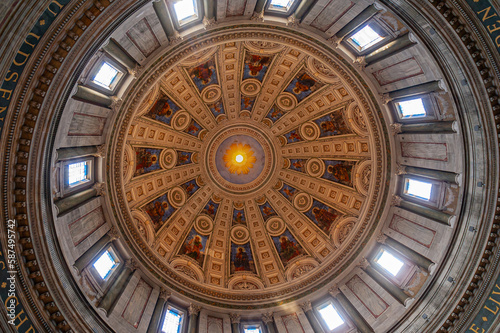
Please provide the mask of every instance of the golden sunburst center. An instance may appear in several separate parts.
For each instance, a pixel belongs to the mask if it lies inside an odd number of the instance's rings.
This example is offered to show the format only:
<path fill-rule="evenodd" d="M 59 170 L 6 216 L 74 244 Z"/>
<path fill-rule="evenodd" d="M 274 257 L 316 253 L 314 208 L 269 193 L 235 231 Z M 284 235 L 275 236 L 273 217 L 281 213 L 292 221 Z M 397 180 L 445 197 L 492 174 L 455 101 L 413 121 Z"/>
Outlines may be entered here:
<path fill-rule="evenodd" d="M 235 173 L 239 175 L 242 174 L 248 174 L 251 168 L 253 168 L 256 158 L 252 149 L 249 144 L 233 143 L 226 151 L 223 157 L 226 166 L 231 174 Z"/>

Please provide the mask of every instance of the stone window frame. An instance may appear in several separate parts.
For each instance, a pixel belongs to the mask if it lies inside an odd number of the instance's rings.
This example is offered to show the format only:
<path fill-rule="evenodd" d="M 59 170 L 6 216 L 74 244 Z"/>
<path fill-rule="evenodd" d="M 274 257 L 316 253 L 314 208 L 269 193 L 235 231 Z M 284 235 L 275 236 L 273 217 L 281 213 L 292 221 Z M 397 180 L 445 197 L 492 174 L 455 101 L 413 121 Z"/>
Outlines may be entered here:
<path fill-rule="evenodd" d="M 96 156 L 84 156 L 81 157 L 65 160 L 58 161 L 56 165 L 58 169 L 59 176 L 58 185 L 58 192 L 55 197 L 65 197 L 76 192 L 90 188 L 96 181 Z M 88 173 L 88 180 L 75 185 L 68 185 L 68 178 L 69 176 L 66 171 L 68 165 L 80 162 L 89 162 Z"/>
<path fill-rule="evenodd" d="M 356 332 L 356 327 L 351 321 L 349 315 L 338 302 L 331 298 L 320 302 L 316 305 L 313 306 L 314 312 L 316 317 L 317 317 L 320 324 L 325 332 L 332 333 L 352 333 Z M 328 305 L 328 303 L 332 305 L 344 322 L 342 325 L 332 330 L 329 330 L 328 326 L 319 311 L 319 308 L 321 308 Z"/>
<path fill-rule="evenodd" d="M 264 12 L 271 15 L 276 16 L 287 17 L 291 15 L 296 9 L 300 3 L 300 1 L 296 0 L 294 0 L 287 11 L 283 10 L 275 9 L 271 8 L 271 1 L 267 1 Z"/>
<path fill-rule="evenodd" d="M 111 286 L 114 281 L 117 277 L 124 266 L 124 261 L 115 245 L 111 242 L 100 251 L 90 262 L 85 268 L 92 283 L 100 293 L 105 294 Z M 112 270 L 109 274 L 106 279 L 102 279 L 100 275 L 97 271 L 93 265 L 106 251 L 109 251 L 112 255 L 117 264 Z"/>
<path fill-rule="evenodd" d="M 184 19 L 186 22 L 181 22 L 178 20 L 174 5 L 176 3 L 184 0 L 165 0 L 166 4 L 171 15 L 172 20 L 171 20 L 174 25 L 175 29 L 179 31 L 182 31 L 195 25 L 202 22 L 204 15 L 204 11 L 203 2 L 200 0 L 194 0 L 195 6 L 196 17 L 192 17 L 188 19 Z"/>
<path fill-rule="evenodd" d="M 399 196 L 405 200 L 409 201 L 426 206 L 433 209 L 442 210 L 444 206 L 444 200 L 446 185 L 442 180 L 438 180 L 415 175 L 409 174 L 405 174 L 400 176 Z M 405 190 L 407 182 L 411 179 L 424 182 L 432 184 L 430 200 L 423 199 L 407 194 Z"/>
<path fill-rule="evenodd" d="M 88 74 L 84 81 L 84 85 L 94 90 L 109 96 L 115 95 L 125 81 L 126 76 L 129 75 L 127 68 L 118 61 L 113 58 L 112 56 L 105 52 L 102 52 L 97 59 Z M 106 88 L 100 85 L 93 82 L 94 77 L 95 77 L 104 63 L 107 63 L 117 70 L 119 71 L 119 76 L 113 84 L 111 89 Z"/>
<path fill-rule="evenodd" d="M 379 246 L 375 248 L 371 257 L 370 262 L 374 269 L 381 273 L 385 277 L 392 283 L 397 286 L 404 289 L 405 284 L 406 286 L 418 269 L 417 265 L 411 261 L 406 257 L 397 251 L 384 244 L 380 244 Z M 386 251 L 399 260 L 403 262 L 403 266 L 398 273 L 394 276 L 383 267 L 375 261 L 382 253 L 382 251 Z"/>
<path fill-rule="evenodd" d="M 262 321 L 258 320 L 248 320 L 246 321 L 241 323 L 241 333 L 243 333 L 245 332 L 245 328 L 249 328 L 251 326 L 259 326 L 260 329 L 262 333 L 266 333 L 267 331 L 267 329 Z"/>
<path fill-rule="evenodd" d="M 169 307 L 174 309 L 180 313 L 182 314 L 179 332 L 185 332 L 187 326 L 186 324 L 188 319 L 188 315 L 187 311 L 183 308 L 169 301 L 168 300 L 165 304 L 164 309 L 162 312 L 159 323 L 158 328 L 158 333 L 161 333 L 166 314 L 169 308 Z"/>
<path fill-rule="evenodd" d="M 443 119 L 439 105 L 436 98 L 436 92 L 428 92 L 419 94 L 400 97 L 394 99 L 390 101 L 388 105 L 390 110 L 397 122 L 402 123 L 416 123 L 434 121 L 440 121 Z M 397 107 L 396 103 L 416 99 L 421 98 L 427 115 L 421 117 L 403 118 Z"/>
<path fill-rule="evenodd" d="M 363 56 L 367 55 L 376 50 L 382 47 L 396 38 L 397 34 L 392 31 L 383 21 L 378 18 L 381 14 L 377 14 L 359 26 L 355 29 L 349 32 L 343 39 L 343 43 L 354 55 L 359 56 Z M 368 25 L 370 25 L 371 28 L 381 36 L 384 38 L 378 42 L 366 48 L 361 48 L 352 41 L 351 37 Z"/>

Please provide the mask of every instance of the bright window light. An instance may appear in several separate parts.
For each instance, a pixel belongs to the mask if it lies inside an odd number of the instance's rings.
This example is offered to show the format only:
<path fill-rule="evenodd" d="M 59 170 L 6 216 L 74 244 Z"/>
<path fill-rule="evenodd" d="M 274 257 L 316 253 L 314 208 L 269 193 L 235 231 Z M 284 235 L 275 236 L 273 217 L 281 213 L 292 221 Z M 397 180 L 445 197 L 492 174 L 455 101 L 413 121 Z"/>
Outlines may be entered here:
<path fill-rule="evenodd" d="M 295 0 L 271 0 L 270 7 L 272 9 L 284 11 L 288 11 L 294 1 Z"/>
<path fill-rule="evenodd" d="M 164 333 L 179 333 L 180 331 L 181 326 L 182 314 L 177 311 L 169 306 L 165 315 L 165 319 L 164 319 L 161 332 Z"/>
<path fill-rule="evenodd" d="M 421 117 L 426 116 L 426 111 L 423 102 L 421 98 L 417 98 L 419 99 L 414 99 L 406 101 L 398 102 L 397 103 L 397 107 L 400 113 L 402 118 L 406 118 Z"/>
<path fill-rule="evenodd" d="M 376 261 L 376 262 L 394 276 L 396 276 L 403 266 L 405 264 L 400 260 L 398 259 L 388 252 L 384 250 L 382 250 L 382 254 L 381 255 Z"/>
<path fill-rule="evenodd" d="M 262 333 L 260 327 L 248 327 L 250 328 L 245 328 L 244 331 L 246 333 Z"/>
<path fill-rule="evenodd" d="M 319 309 L 318 310 L 328 327 L 330 331 L 331 331 L 345 323 L 344 322 L 338 313 L 335 309 L 332 304 L 328 304 L 328 305 Z"/>
<path fill-rule="evenodd" d="M 194 0 L 183 0 L 175 3 L 174 2 L 174 7 L 178 21 L 181 23 L 187 19 L 196 16 L 196 12 Z"/>
<path fill-rule="evenodd" d="M 119 71 L 110 65 L 106 62 L 104 62 L 95 76 L 93 80 L 93 82 L 105 88 L 110 89 L 115 79 L 117 78 Z"/>
<path fill-rule="evenodd" d="M 99 258 L 99 259 L 95 261 L 93 265 L 96 270 L 103 280 L 107 278 L 114 267 L 116 267 L 117 263 L 109 251 L 110 250 L 106 250 Z"/>
<path fill-rule="evenodd" d="M 406 194 L 422 199 L 427 200 L 429 200 L 431 196 L 432 184 L 432 183 L 425 182 L 412 179 L 407 179 L 406 188 Z"/>
<path fill-rule="evenodd" d="M 376 32 L 368 25 L 367 25 L 351 37 L 352 41 L 358 46 L 362 49 L 368 48 L 383 39 L 383 37 L 381 36 Z"/>
<path fill-rule="evenodd" d="M 73 185 L 82 181 L 87 180 L 88 168 L 88 166 L 86 162 L 79 162 L 77 163 L 69 164 L 68 167 L 68 183 L 69 185 Z"/>

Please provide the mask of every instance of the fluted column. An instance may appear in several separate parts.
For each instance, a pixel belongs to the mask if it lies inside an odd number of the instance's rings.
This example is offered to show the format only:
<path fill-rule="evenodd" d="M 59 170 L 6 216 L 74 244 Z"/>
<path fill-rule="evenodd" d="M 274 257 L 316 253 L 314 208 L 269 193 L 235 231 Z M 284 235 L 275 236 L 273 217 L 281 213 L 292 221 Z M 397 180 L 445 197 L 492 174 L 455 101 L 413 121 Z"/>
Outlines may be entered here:
<path fill-rule="evenodd" d="M 102 309 L 108 317 L 111 311 L 119 297 L 122 293 L 126 286 L 133 272 L 138 268 L 136 263 L 133 259 L 129 259 L 125 261 L 124 266 L 118 276 L 102 299 L 97 306 L 97 308 Z"/>
<path fill-rule="evenodd" d="M 346 35 L 353 31 L 367 21 L 381 10 L 376 4 L 372 4 L 366 8 L 347 24 L 341 29 L 330 39 L 333 43 L 337 45 L 344 39 Z"/>
<path fill-rule="evenodd" d="M 409 133 L 458 133 L 458 123 L 455 121 L 442 121 L 440 122 L 433 122 L 423 123 L 409 124 L 397 123 L 391 124 L 392 129 L 394 134 Z"/>
<path fill-rule="evenodd" d="M 108 108 L 111 108 L 113 102 L 112 98 L 97 91 L 79 84 L 77 87 L 77 92 L 71 97 L 80 101 Z"/>
<path fill-rule="evenodd" d="M 413 298 L 409 296 L 401 289 L 395 285 L 384 276 L 380 272 L 375 269 L 367 262 L 367 266 L 363 270 L 385 290 L 400 303 L 404 306 L 406 306 L 408 302 Z"/>
<path fill-rule="evenodd" d="M 315 333 L 323 333 L 324 331 L 321 325 L 315 315 L 312 309 L 311 301 L 307 301 L 301 304 L 300 305 L 300 306 L 304 312 L 312 328 Z"/>
<path fill-rule="evenodd" d="M 440 223 L 450 226 L 455 222 L 456 216 L 454 215 L 450 215 L 446 213 L 424 206 L 411 202 L 404 200 L 396 194 L 393 198 L 392 204 L 399 207 L 414 213 L 433 220 Z"/>
<path fill-rule="evenodd" d="M 427 93 L 438 91 L 444 91 L 444 85 L 442 81 L 438 80 L 437 81 L 433 81 L 413 86 L 389 92 L 387 101 L 398 98 Z"/>
<path fill-rule="evenodd" d="M 417 44 L 415 39 L 411 32 L 406 34 L 390 42 L 380 49 L 373 52 L 367 55 L 364 60 L 368 66 L 369 65 L 387 58 L 412 46 Z"/>
<path fill-rule="evenodd" d="M 274 326 L 274 322 L 273 313 L 272 312 L 268 313 L 262 314 L 262 321 L 265 323 L 268 333 L 276 333 L 275 327 Z"/>
<path fill-rule="evenodd" d="M 97 146 L 91 146 L 73 147 L 69 147 L 61 148 L 56 150 L 57 158 L 56 156 L 57 161 L 66 160 L 86 156 L 105 157 L 105 145 L 99 145 Z"/>
<path fill-rule="evenodd" d="M 438 170 L 417 167 L 402 165 L 397 165 L 396 172 L 399 175 L 410 174 L 424 177 L 432 179 L 444 181 L 450 183 L 461 185 L 462 175 L 456 173 Z"/>
<path fill-rule="evenodd" d="M 103 48 L 104 50 L 119 62 L 124 65 L 127 69 L 131 70 L 133 69 L 138 65 L 136 61 L 129 55 L 125 52 L 123 50 L 114 39 L 110 38 L 108 42 Z"/>
<path fill-rule="evenodd" d="M 373 333 L 374 331 L 348 299 L 342 292 L 338 287 L 332 287 L 329 291 L 332 297 L 336 299 L 345 311 L 349 316 L 358 330 L 362 333 Z"/>
<path fill-rule="evenodd" d="M 232 333 L 239 333 L 240 315 L 238 314 L 230 314 L 230 318 L 231 322 Z"/>
<path fill-rule="evenodd" d="M 430 260 L 419 253 L 411 249 L 397 241 L 385 235 L 380 235 L 377 240 L 379 243 L 383 244 L 392 249 L 400 253 L 407 258 L 412 262 L 421 268 L 428 272 L 430 272 L 432 268 L 435 264 Z"/>
<path fill-rule="evenodd" d="M 163 29 L 169 40 L 171 42 L 178 40 L 180 36 L 178 32 L 175 28 L 173 21 L 166 4 L 164 0 L 159 0 L 157 1 L 153 1 L 153 8 L 161 24 Z"/>
<path fill-rule="evenodd" d="M 196 333 L 197 331 L 197 321 L 199 313 L 201 309 L 201 307 L 197 305 L 191 303 L 189 307 L 188 308 L 189 319 L 187 332 L 190 333 Z"/>
<path fill-rule="evenodd" d="M 89 200 L 97 196 L 100 196 L 104 194 L 104 183 L 95 183 L 93 187 L 73 194 L 69 196 L 54 202 L 57 209 L 58 217 L 69 211 L 84 203 Z"/>
<path fill-rule="evenodd" d="M 158 333 L 161 323 L 161 321 L 163 314 L 166 302 L 167 302 L 171 295 L 171 293 L 165 289 L 161 289 L 160 292 L 157 302 L 155 306 L 154 311 L 149 324 L 148 328 L 147 333 Z"/>

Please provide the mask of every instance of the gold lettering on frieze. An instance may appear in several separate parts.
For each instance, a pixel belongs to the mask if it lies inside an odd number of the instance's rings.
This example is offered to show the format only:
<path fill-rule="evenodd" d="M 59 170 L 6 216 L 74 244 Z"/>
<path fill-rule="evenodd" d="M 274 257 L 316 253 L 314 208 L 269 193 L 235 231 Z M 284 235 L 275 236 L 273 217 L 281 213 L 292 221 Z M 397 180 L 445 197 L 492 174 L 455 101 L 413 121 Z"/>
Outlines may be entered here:
<path fill-rule="evenodd" d="M 17 82 L 17 80 L 19 76 L 19 74 L 15 72 L 10 72 L 12 71 L 8 70 L 7 75 L 5 81 L 9 81 L 13 80 L 13 82 Z M 15 76 L 16 76 L 14 80 L 13 77 Z M 9 73 L 12 73 L 10 75 L 9 77 Z"/>
<path fill-rule="evenodd" d="M 54 17 L 57 16 L 60 11 L 63 7 L 60 3 L 55 0 L 53 0 L 46 9 L 54 15 Z M 53 4 L 57 5 L 59 8 L 57 9 L 56 7 L 57 12 L 56 12 L 51 9 L 51 5 L 53 5 Z"/>
<path fill-rule="evenodd" d="M 477 333 L 485 333 L 485 329 L 482 329 L 482 331 L 479 331 L 479 326 L 478 328 L 475 324 L 471 324 L 473 325 L 468 329 L 471 331 Z"/>
<path fill-rule="evenodd" d="M 490 24 L 492 25 L 488 25 L 487 28 L 490 33 L 490 34 L 495 31 L 500 30 L 500 26 L 498 27 L 497 28 L 496 24 Z M 500 23 L 500 20 L 497 20 L 497 23 Z M 491 28 L 489 27 L 493 26 L 493 28 Z"/>
<path fill-rule="evenodd" d="M 24 56 L 24 61 L 20 62 L 17 61 L 17 54 L 13 62 L 15 66 L 21 66 L 25 64 L 28 59 L 30 55 L 31 54 L 27 54 L 21 51 L 18 51 L 18 56 L 19 54 L 23 56 Z"/>
<path fill-rule="evenodd" d="M 39 40 L 40 36 L 37 35 L 31 32 L 30 32 L 26 38 L 25 39 L 25 43 L 29 45 L 33 48 L 35 47 L 35 44 L 33 44 L 29 42 L 28 43 L 28 38 L 31 36 L 35 38 L 36 38 L 37 42 Z"/>
<path fill-rule="evenodd" d="M 499 307 L 497 305 L 496 310 L 497 311 L 494 311 L 489 308 L 487 308 L 489 307 L 485 305 L 483 308 L 489 311 L 495 315 L 497 315 L 498 311 L 499 311 Z"/>
<path fill-rule="evenodd" d="M 5 99 L 9 101 L 11 96 L 12 90 L 8 90 L 0 88 L 0 92 L 1 96 L 0 97 Z M 1 114 L 4 110 L 5 112 L 6 107 L 1 108 L 0 106 L 0 112 Z M 6 98 L 6 94 L 8 94 L 7 96 Z"/>
<path fill-rule="evenodd" d="M 483 22 L 488 19 L 492 17 L 498 16 L 497 15 L 497 13 L 491 14 L 493 15 L 488 16 L 490 9 L 491 11 L 491 6 L 489 7 L 484 9 L 476 13 L 478 14 L 478 15 L 482 13 L 483 12 L 485 12 L 483 16 L 482 21 Z"/>

